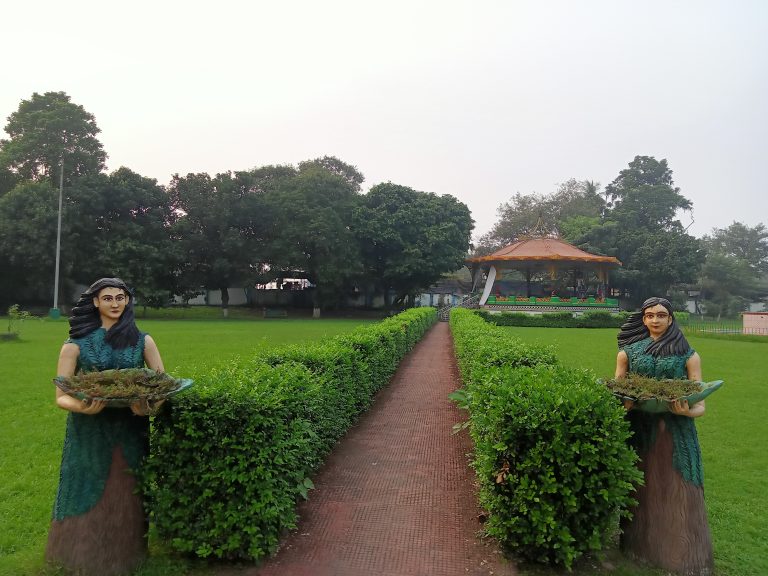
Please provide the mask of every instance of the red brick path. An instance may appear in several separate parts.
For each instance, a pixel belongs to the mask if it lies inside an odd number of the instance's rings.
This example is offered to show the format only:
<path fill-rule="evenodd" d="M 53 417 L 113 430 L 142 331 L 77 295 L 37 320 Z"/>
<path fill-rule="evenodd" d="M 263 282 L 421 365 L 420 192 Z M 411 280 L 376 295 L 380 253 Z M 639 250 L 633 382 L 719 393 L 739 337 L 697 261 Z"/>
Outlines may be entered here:
<path fill-rule="evenodd" d="M 452 425 L 466 418 L 446 397 L 460 385 L 448 323 L 438 323 L 404 360 L 389 386 L 379 393 L 373 406 L 338 444 L 314 480 L 315 488 L 299 509 L 301 518 L 298 530 L 285 539 L 278 554 L 260 567 L 244 570 L 248 576 L 463 576 L 514 575 L 514 567 L 503 559 L 492 542 L 481 541 L 477 536 L 480 529 L 473 477 L 466 455 L 472 448 L 466 432 L 452 436 Z"/>

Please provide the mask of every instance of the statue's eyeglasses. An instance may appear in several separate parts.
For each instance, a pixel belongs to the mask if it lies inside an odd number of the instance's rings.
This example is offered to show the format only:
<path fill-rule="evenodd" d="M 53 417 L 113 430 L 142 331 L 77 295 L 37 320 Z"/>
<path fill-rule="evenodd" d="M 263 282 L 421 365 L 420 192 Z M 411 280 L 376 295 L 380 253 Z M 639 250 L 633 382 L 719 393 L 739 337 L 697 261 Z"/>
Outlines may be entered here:
<path fill-rule="evenodd" d="M 109 303 L 113 301 L 113 300 L 119 303 L 121 303 L 125 301 L 126 300 L 126 296 L 122 295 L 118 295 L 113 297 L 112 295 L 105 295 L 100 297 L 100 299 L 104 302 Z"/>
<path fill-rule="evenodd" d="M 653 313 L 646 313 L 642 316 L 647 320 L 654 320 L 652 319 L 657 318 L 660 320 L 665 320 L 670 316 L 668 313 L 664 312 L 660 312 L 655 314 Z"/>

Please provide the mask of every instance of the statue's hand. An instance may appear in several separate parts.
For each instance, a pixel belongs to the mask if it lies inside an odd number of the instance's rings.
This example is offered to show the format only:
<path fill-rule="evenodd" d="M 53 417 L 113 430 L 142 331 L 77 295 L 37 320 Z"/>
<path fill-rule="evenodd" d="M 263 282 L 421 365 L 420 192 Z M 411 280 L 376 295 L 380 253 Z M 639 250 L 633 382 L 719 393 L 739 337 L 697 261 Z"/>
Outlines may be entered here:
<path fill-rule="evenodd" d="M 695 418 L 702 415 L 704 412 L 704 406 L 703 402 L 699 402 L 690 407 L 687 399 L 670 401 L 670 411 L 677 415 Z"/>
<path fill-rule="evenodd" d="M 103 410 L 106 406 L 106 400 L 89 400 L 82 400 L 82 404 L 79 408 L 79 410 L 71 410 L 74 412 L 78 412 L 82 414 L 91 415 L 97 414 Z"/>

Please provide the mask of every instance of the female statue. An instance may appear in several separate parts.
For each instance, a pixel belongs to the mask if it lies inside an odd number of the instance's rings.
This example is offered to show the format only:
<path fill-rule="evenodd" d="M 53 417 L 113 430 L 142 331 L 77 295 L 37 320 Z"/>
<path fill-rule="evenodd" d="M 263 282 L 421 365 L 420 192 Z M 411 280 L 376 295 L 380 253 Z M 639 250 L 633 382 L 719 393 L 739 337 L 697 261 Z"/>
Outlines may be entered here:
<path fill-rule="evenodd" d="M 670 402 L 669 412 L 659 414 L 633 410 L 631 402 L 625 404 L 633 433 L 632 441 L 641 458 L 639 465 L 644 474 L 645 484 L 636 491 L 637 505 L 633 512 L 633 518 L 622 523 L 622 549 L 636 558 L 677 573 L 689 575 L 709 575 L 713 569 L 712 547 L 704 503 L 702 460 L 694 420 L 705 413 L 704 399 L 689 407 L 687 400 Z M 630 373 L 661 379 L 677 379 L 702 380 L 700 357 L 691 347 L 676 323 L 671 303 L 666 299 L 654 297 L 644 301 L 640 312 L 633 314 L 621 328 L 618 338 L 619 349 L 615 377 L 623 377 Z"/>
<path fill-rule="evenodd" d="M 142 498 L 138 495 L 135 473 L 148 453 L 149 416 L 161 402 L 152 405 L 146 401 L 136 401 L 128 408 L 107 407 L 105 401 L 83 401 L 68 395 L 56 388 L 56 404 L 68 412 L 59 483 L 46 552 L 48 560 L 75 572 L 103 576 L 132 571 L 147 555 L 147 527 Z M 117 278 L 102 278 L 90 286 L 81 296 L 70 318 L 69 337 L 60 351 L 57 374 L 66 377 L 82 372 L 147 367 L 159 372 L 164 370 L 157 346 L 150 336 L 138 330 L 134 318 L 132 294 L 124 282 Z"/>

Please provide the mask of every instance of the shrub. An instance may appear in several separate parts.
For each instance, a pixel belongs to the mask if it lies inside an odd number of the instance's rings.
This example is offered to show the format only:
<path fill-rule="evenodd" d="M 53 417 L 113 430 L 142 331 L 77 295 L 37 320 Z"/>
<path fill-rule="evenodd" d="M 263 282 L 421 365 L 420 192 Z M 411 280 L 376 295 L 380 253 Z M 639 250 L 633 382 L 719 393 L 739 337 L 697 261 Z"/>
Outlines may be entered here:
<path fill-rule="evenodd" d="M 500 326 L 579 328 L 619 328 L 626 320 L 630 313 L 622 312 L 616 314 L 605 311 L 589 311 L 575 316 L 568 312 L 558 312 L 538 314 L 528 314 L 521 312 L 504 312 L 500 314 L 493 314 L 483 310 L 477 313 L 488 322 Z"/>
<path fill-rule="evenodd" d="M 362 410 L 367 407 L 376 391 L 386 384 L 402 358 L 436 320 L 436 310 L 429 308 L 410 310 L 381 322 L 314 346 L 281 348 L 196 377 L 195 386 L 173 398 L 154 420 L 150 457 L 143 469 L 142 485 L 159 535 L 177 550 L 205 557 L 255 560 L 275 551 L 282 533 L 296 526 L 296 502 L 313 486 L 309 477 Z"/>
<path fill-rule="evenodd" d="M 21 310 L 19 304 L 13 304 L 7 309 L 8 317 L 7 331 L 4 333 L 0 333 L 0 339 L 9 340 L 18 339 L 20 334 L 21 326 L 25 320 L 32 317 L 30 312 Z"/>
<path fill-rule="evenodd" d="M 515 338 L 506 337 L 506 349 L 517 350 L 505 356 L 513 361 L 484 363 L 482 357 L 470 357 L 487 353 L 484 342 L 493 342 L 496 347 L 504 341 L 504 331 L 485 322 L 469 311 L 456 311 L 450 318 L 465 389 L 452 397 L 470 411 L 469 429 L 475 445 L 473 464 L 479 481 L 481 505 L 489 512 L 485 530 L 514 552 L 532 560 L 571 567 L 574 561 L 587 551 L 598 550 L 605 545 L 619 515 L 626 515 L 633 487 L 642 478 L 635 465 L 637 456 L 626 442 L 629 432 L 623 408 L 591 372 L 558 366 L 551 352 L 530 348 Z"/>

